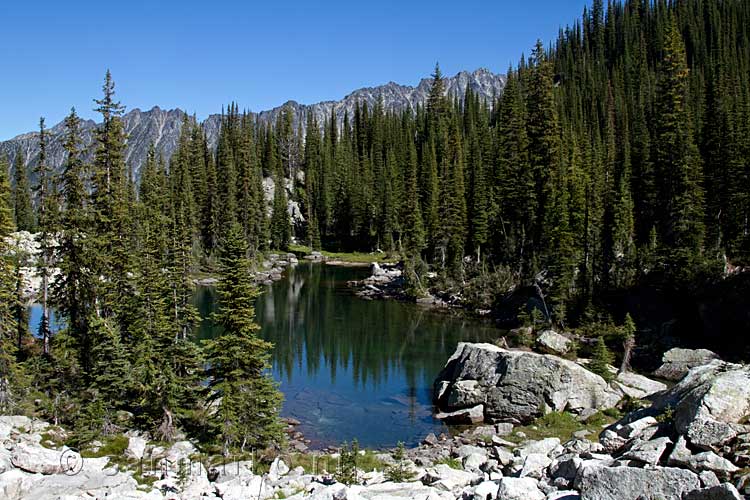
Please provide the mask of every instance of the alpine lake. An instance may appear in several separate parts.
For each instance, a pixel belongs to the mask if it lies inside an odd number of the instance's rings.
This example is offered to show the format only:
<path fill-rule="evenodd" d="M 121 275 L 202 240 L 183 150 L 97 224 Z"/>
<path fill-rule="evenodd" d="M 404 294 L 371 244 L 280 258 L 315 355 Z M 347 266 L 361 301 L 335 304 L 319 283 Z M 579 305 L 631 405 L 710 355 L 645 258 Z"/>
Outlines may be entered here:
<path fill-rule="evenodd" d="M 491 342 L 505 333 L 482 321 L 433 310 L 416 304 L 387 300 L 365 300 L 356 296 L 347 282 L 369 276 L 368 268 L 335 266 L 318 263 L 302 262 L 286 269 L 281 280 L 262 287 L 256 305 L 256 319 L 261 327 L 260 336 L 274 344 L 272 355 L 272 374 L 284 395 L 282 416 L 297 419 L 302 423 L 296 428 L 309 440 L 313 450 L 357 439 L 361 447 L 376 448 L 393 447 L 400 441 L 414 446 L 429 433 L 448 432 L 447 426 L 433 417 L 432 392 L 433 381 L 460 342 Z M 193 299 L 203 318 L 197 339 L 207 339 L 219 333 L 209 317 L 218 306 L 216 288 L 198 286 Z M 31 307 L 30 326 L 32 332 L 36 332 L 41 314 L 40 306 Z"/>

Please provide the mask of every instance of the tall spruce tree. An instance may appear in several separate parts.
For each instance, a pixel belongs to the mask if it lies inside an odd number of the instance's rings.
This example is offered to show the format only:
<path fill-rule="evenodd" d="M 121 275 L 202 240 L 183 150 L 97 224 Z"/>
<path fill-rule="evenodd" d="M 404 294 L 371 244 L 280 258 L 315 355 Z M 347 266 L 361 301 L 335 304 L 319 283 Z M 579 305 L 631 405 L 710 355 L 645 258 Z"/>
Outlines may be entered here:
<path fill-rule="evenodd" d="M 12 199 L 14 214 L 15 226 L 20 231 L 25 231 L 36 232 L 36 218 L 33 210 L 31 194 L 31 189 L 27 174 L 23 153 L 20 150 L 15 157 L 13 168 L 14 172 L 14 180 L 12 194 Z"/>
<path fill-rule="evenodd" d="M 254 302 L 258 292 L 253 284 L 249 269 L 250 264 L 247 258 L 247 245 L 239 225 L 235 223 L 228 233 L 222 250 L 221 263 L 222 276 L 218 286 L 220 308 L 213 320 L 222 330 L 218 336 L 206 343 L 210 393 L 209 400 L 217 405 L 214 422 L 224 453 L 228 454 L 233 449 L 247 450 L 275 443 L 281 439 L 282 429 L 278 416 L 281 406 L 281 394 L 267 372 L 272 344 L 261 339 L 258 334 L 259 327 L 255 321 Z"/>

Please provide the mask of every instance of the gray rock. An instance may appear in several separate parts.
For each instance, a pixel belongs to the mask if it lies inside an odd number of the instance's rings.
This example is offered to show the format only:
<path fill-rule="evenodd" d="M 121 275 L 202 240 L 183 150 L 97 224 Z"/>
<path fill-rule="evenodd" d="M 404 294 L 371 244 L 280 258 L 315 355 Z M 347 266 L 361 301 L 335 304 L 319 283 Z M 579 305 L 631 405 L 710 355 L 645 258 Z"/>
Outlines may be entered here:
<path fill-rule="evenodd" d="M 533 441 L 526 444 L 522 447 L 516 450 L 516 454 L 519 456 L 524 457 L 531 454 L 542 454 L 546 456 L 550 456 L 556 451 L 562 451 L 562 448 L 560 444 L 560 439 L 555 437 L 547 438 L 537 441 Z"/>
<path fill-rule="evenodd" d="M 708 487 L 717 486 L 721 483 L 715 473 L 710 471 L 704 471 L 699 473 L 701 483 L 704 488 Z"/>
<path fill-rule="evenodd" d="M 599 438 L 600 442 L 603 447 L 605 452 L 614 453 L 618 451 L 626 445 L 629 439 L 624 438 L 611 429 L 606 429 L 601 433 Z"/>
<path fill-rule="evenodd" d="M 662 358 L 662 365 L 653 373 L 658 377 L 674 381 L 680 380 L 688 373 L 690 369 L 707 364 L 720 357 L 711 351 L 703 349 L 699 349 L 695 350 L 679 348 L 673 348 L 665 353 Z"/>
<path fill-rule="evenodd" d="M 686 494 L 683 498 L 683 500 L 742 500 L 743 498 L 736 489 L 735 487 L 730 484 L 726 483 L 720 485 L 693 491 Z"/>
<path fill-rule="evenodd" d="M 686 435 L 691 444 L 696 447 L 705 450 L 712 450 L 719 451 L 723 445 L 735 438 L 737 434 L 736 430 L 728 423 L 708 419 L 697 419 L 690 423 L 687 429 Z"/>
<path fill-rule="evenodd" d="M 125 457 L 133 459 L 138 460 L 143 459 L 147 443 L 146 439 L 138 436 L 134 436 L 129 438 L 128 446 L 125 452 Z"/>
<path fill-rule="evenodd" d="M 506 423 L 499 423 L 495 424 L 496 432 L 499 436 L 505 436 L 510 435 L 513 431 L 514 427 L 512 423 L 504 422 Z"/>
<path fill-rule="evenodd" d="M 680 436 L 668 458 L 667 463 L 672 466 L 688 467 L 689 464 L 692 457 L 692 452 L 688 448 L 684 437 Z"/>
<path fill-rule="evenodd" d="M 619 372 L 616 377 L 612 382 L 612 385 L 620 390 L 625 395 L 631 398 L 642 399 L 652 395 L 667 390 L 666 384 L 653 380 L 641 375 L 631 372 Z"/>
<path fill-rule="evenodd" d="M 463 462 L 464 469 L 469 470 L 478 471 L 488 460 L 485 454 L 476 453 L 472 453 L 464 457 Z"/>
<path fill-rule="evenodd" d="M 672 444 L 672 441 L 667 437 L 660 438 L 648 441 L 639 441 L 623 454 L 621 458 L 627 460 L 634 460 L 652 465 L 656 465 L 668 446 Z"/>
<path fill-rule="evenodd" d="M 56 474 L 60 474 L 64 472 L 63 461 L 61 461 L 62 452 L 45 448 L 37 445 L 22 442 L 12 446 L 10 459 L 11 463 L 14 467 L 30 473 L 38 473 L 46 475 Z"/>
<path fill-rule="evenodd" d="M 439 464 L 426 470 L 425 474 L 422 478 L 423 483 L 439 490 L 446 491 L 451 491 L 457 488 L 461 488 L 470 485 L 478 480 L 478 476 L 470 472 L 453 469 L 449 466 L 445 464 Z"/>
<path fill-rule="evenodd" d="M 561 355 L 569 353 L 571 341 L 566 337 L 552 330 L 545 330 L 538 336 L 536 340 L 538 348 L 544 353 Z"/>
<path fill-rule="evenodd" d="M 422 444 L 428 445 L 431 446 L 437 446 L 439 443 L 438 439 L 435 435 L 434 433 L 431 433 L 426 436 L 422 442 Z"/>
<path fill-rule="evenodd" d="M 486 455 L 485 450 L 479 447 L 471 445 L 463 445 L 454 451 L 454 455 L 460 458 L 464 458 L 472 454 Z"/>
<path fill-rule="evenodd" d="M 638 500 L 642 498 L 666 500 L 680 500 L 684 494 L 700 488 L 700 482 L 698 476 L 692 472 L 683 469 L 658 467 L 650 469 L 645 469 L 630 467 L 612 467 L 591 466 L 583 467 L 575 482 L 576 489 L 580 491 L 582 500 Z"/>
<path fill-rule="evenodd" d="M 647 429 L 658 426 L 658 422 L 654 417 L 648 416 L 624 425 L 616 431 L 619 436 L 626 439 L 632 439 L 642 437 Z"/>
<path fill-rule="evenodd" d="M 519 474 L 519 477 L 530 477 L 540 479 L 544 476 L 544 470 L 553 462 L 546 454 L 536 453 L 532 453 L 525 456 L 522 468 Z"/>
<path fill-rule="evenodd" d="M 672 388 L 655 398 L 653 407 L 657 410 L 672 408 L 675 429 L 680 434 L 687 434 L 690 443 L 703 449 L 716 450 L 737 434 L 732 424 L 740 424 L 750 412 L 750 366 L 733 364 L 715 360 L 708 364 L 691 369 L 687 375 Z"/>
<path fill-rule="evenodd" d="M 484 405 L 477 405 L 476 407 L 450 412 L 442 412 L 435 415 L 436 418 L 449 424 L 466 425 L 470 425 L 480 423 L 484 420 Z"/>
<path fill-rule="evenodd" d="M 687 466 L 692 470 L 696 472 L 701 472 L 706 471 L 713 472 L 720 479 L 727 480 L 740 469 L 728 460 L 710 451 L 706 451 L 692 456 L 689 460 Z"/>
<path fill-rule="evenodd" d="M 461 380 L 455 382 L 452 386 L 446 401 L 446 408 L 451 409 L 462 409 L 484 403 L 484 395 L 482 390 L 480 389 L 479 384 L 476 380 Z"/>
<path fill-rule="evenodd" d="M 527 477 L 523 478 L 511 478 L 505 477 L 500 480 L 500 485 L 498 491 L 498 498 L 505 500 L 546 500 L 546 495 L 540 491 L 538 481 L 532 478 Z"/>
<path fill-rule="evenodd" d="M 272 481 L 276 481 L 281 477 L 289 473 L 290 469 L 286 464 L 280 457 L 276 457 L 273 461 L 269 469 L 269 477 Z"/>
<path fill-rule="evenodd" d="M 520 351 L 506 350 L 490 344 L 477 344 L 461 343 L 436 380 L 436 388 L 440 387 L 442 382 L 447 381 L 451 384 L 443 398 L 437 401 L 439 407 L 445 407 L 453 392 L 464 390 L 455 388 L 457 382 L 476 380 L 484 395 L 486 419 L 501 421 L 527 422 L 541 415 L 546 408 L 556 411 L 566 410 L 577 413 L 590 408 L 603 409 L 615 406 L 621 395 L 601 378 L 575 363 L 555 356 Z"/>
<path fill-rule="evenodd" d="M 573 490 L 569 491 L 556 491 L 551 493 L 547 495 L 546 500 L 578 500 L 581 498 L 578 492 Z"/>
<path fill-rule="evenodd" d="M 566 458 L 556 461 L 550 466 L 550 476 L 554 478 L 564 478 L 569 481 L 573 481 L 576 477 L 579 469 L 583 461 L 579 457 L 567 455 Z"/>
<path fill-rule="evenodd" d="M 473 500 L 480 500 L 495 499 L 497 495 L 499 487 L 498 482 L 492 481 L 484 481 L 476 487 L 473 493 Z"/>

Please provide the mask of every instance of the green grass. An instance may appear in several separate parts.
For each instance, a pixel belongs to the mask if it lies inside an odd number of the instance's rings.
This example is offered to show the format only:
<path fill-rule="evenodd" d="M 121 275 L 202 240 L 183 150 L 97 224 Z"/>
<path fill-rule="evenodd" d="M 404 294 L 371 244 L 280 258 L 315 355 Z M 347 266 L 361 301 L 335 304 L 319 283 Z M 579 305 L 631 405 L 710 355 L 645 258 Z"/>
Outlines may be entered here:
<path fill-rule="evenodd" d="M 565 412 L 551 412 L 537 419 L 532 424 L 514 428 L 514 434 L 509 435 L 507 439 L 511 441 L 520 442 L 526 440 L 539 440 L 551 437 L 557 437 L 563 442 L 572 438 L 574 433 L 581 430 L 587 430 L 591 433 L 589 437 L 596 440 L 604 425 L 608 425 L 616 421 L 618 417 L 614 412 L 605 411 L 596 413 L 584 422 L 579 422 L 575 415 Z M 522 439 L 515 435 L 515 431 L 522 431 L 527 437 Z"/>
<path fill-rule="evenodd" d="M 124 455 L 124 453 L 128 446 L 129 442 L 129 438 L 122 435 L 115 435 L 107 438 L 103 440 L 103 444 L 97 451 L 89 450 L 83 450 L 81 453 L 82 457 L 87 458 L 114 457 L 120 457 Z"/>
<path fill-rule="evenodd" d="M 461 462 L 458 458 L 446 457 L 438 460 L 434 462 L 434 465 L 439 465 L 441 464 L 448 465 L 450 468 L 458 470 L 464 470 Z"/>
<path fill-rule="evenodd" d="M 331 260 L 338 260 L 350 263 L 358 263 L 362 264 L 376 262 L 380 263 L 387 262 L 392 262 L 398 260 L 398 256 L 390 255 L 384 252 L 380 253 L 372 253 L 354 252 L 350 253 L 344 252 L 335 252 L 321 251 L 321 254 Z M 298 253 L 309 254 L 311 251 L 309 247 L 300 245 L 290 245 L 289 251 L 293 253 Z"/>
<path fill-rule="evenodd" d="M 336 469 L 339 463 L 338 458 L 334 458 L 327 454 L 315 455 L 311 453 L 295 453 L 293 454 L 286 454 L 281 456 L 282 460 L 292 469 L 300 466 L 309 474 L 316 472 L 320 473 L 323 469 L 332 474 Z M 356 461 L 356 465 L 358 469 L 368 472 L 376 469 L 382 471 L 387 467 L 387 464 L 378 458 L 376 452 L 367 449 L 364 454 L 358 455 Z"/>

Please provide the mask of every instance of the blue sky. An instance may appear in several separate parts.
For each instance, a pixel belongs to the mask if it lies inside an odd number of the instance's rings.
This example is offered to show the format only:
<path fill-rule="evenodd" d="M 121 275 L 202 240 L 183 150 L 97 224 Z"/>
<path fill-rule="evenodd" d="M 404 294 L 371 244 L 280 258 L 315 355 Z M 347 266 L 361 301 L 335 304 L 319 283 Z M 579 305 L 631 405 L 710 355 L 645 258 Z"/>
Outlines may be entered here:
<path fill-rule="evenodd" d="M 203 118 L 233 99 L 249 110 L 265 110 L 291 99 L 304 103 L 341 98 L 354 89 L 393 81 L 412 85 L 429 75 L 437 60 L 446 74 L 483 67 L 501 73 L 524 52 L 528 54 L 537 37 L 547 42 L 556 38 L 559 28 L 579 17 L 587 0 L 477 1 L 330 1 L 175 1 L 1 0 L 0 13 L 0 141 L 35 128 L 42 114 L 50 126 L 61 120 L 73 105 L 85 118 L 94 118 L 92 99 L 98 97 L 105 69 L 110 68 L 117 86 L 118 97 L 127 108 L 180 107 Z"/>

